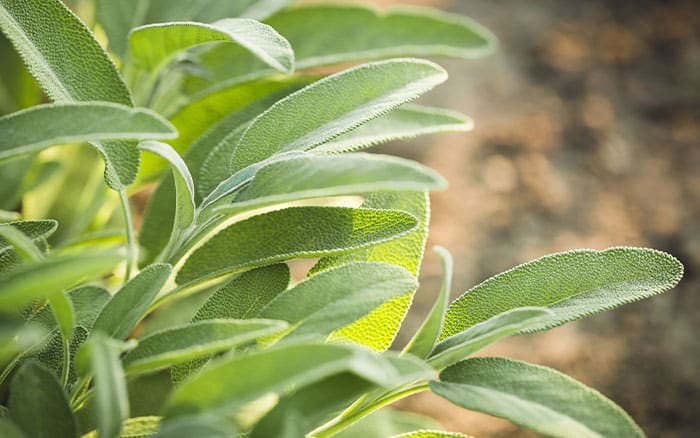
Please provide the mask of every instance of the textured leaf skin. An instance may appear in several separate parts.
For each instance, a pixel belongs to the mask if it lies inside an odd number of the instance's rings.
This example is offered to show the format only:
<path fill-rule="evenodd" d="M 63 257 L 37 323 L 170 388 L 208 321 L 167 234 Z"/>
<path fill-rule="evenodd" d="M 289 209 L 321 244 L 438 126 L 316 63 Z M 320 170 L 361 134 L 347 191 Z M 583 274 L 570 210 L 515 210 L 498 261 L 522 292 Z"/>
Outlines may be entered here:
<path fill-rule="evenodd" d="M 271 67 L 284 73 L 292 73 L 294 66 L 294 55 L 289 43 L 269 26 L 250 19 L 241 19 L 227 18 L 212 24 L 192 22 L 172 22 L 142 26 L 132 30 L 129 36 L 131 56 L 135 64 L 148 70 L 154 70 L 170 59 L 178 52 L 199 45 L 219 41 L 233 42 L 243 47 L 258 58 Z"/>
<path fill-rule="evenodd" d="M 507 419 L 521 426 L 548 436 L 566 438 L 601 437 L 644 437 L 643 433 L 628 415 L 619 407 L 596 391 L 552 369 L 503 358 L 490 357 L 469 359 L 446 369 L 440 373 L 440 382 L 430 382 L 430 387 L 433 392 L 462 407 Z"/>
<path fill-rule="evenodd" d="M 675 286 L 682 277 L 683 265 L 671 255 L 651 249 L 618 247 L 602 251 L 588 250 L 579 250 L 549 255 L 524 264 L 490 278 L 466 292 L 450 305 L 447 312 L 441 337 L 443 339 L 500 313 L 514 308 L 531 306 L 548 307 L 555 315 L 537 327 L 529 328 L 527 332 L 549 329 L 580 318 L 661 293 Z"/>
<path fill-rule="evenodd" d="M 459 433 L 446 432 L 442 431 L 426 430 L 418 430 L 420 431 L 410 432 L 406 433 L 392 436 L 391 438 L 454 438 L 470 438 L 470 436 Z"/>
<path fill-rule="evenodd" d="M 156 432 L 160 423 L 160 417 L 156 416 L 141 416 L 139 417 L 133 417 L 126 420 L 121 431 L 120 438 L 145 438 L 153 436 Z M 98 438 L 97 431 L 93 431 L 82 436 L 81 438 Z"/>
<path fill-rule="evenodd" d="M 398 237 L 412 230 L 416 225 L 415 219 L 409 214 L 397 211 L 332 207 L 293 207 L 260 215 L 235 223 L 214 236 L 189 257 L 177 275 L 177 283 L 182 283 L 269 264 L 298 257 L 315 257 L 327 254 L 336 254 Z"/>
<path fill-rule="evenodd" d="M 211 415 L 204 414 L 190 416 L 180 417 L 173 419 L 167 419 L 161 423 L 161 427 L 156 434 L 156 438 L 188 438 L 195 437 L 218 438 L 228 438 L 238 436 L 235 429 L 230 421 Z"/>
<path fill-rule="evenodd" d="M 164 284 L 172 271 L 172 266 L 165 264 L 154 264 L 146 268 L 124 285 L 110 300 L 101 311 L 94 324 L 94 330 L 103 332 L 116 339 L 126 339 L 145 314 L 148 308 Z"/>
<path fill-rule="evenodd" d="M 0 118 L 0 132 L 4 133 L 0 141 L 0 161 L 36 152 L 54 145 L 88 141 L 128 139 L 155 139 L 172 138 L 177 135 L 175 128 L 158 114 L 146 109 L 134 109 L 127 106 L 102 102 L 77 102 L 40 105 Z"/>
<path fill-rule="evenodd" d="M 507 311 L 470 327 L 464 331 L 445 339 L 436 345 L 427 361 L 436 369 L 442 369 L 463 359 L 475 352 L 499 340 L 535 326 L 554 314 L 546 308 L 528 307 L 522 307 Z"/>
<path fill-rule="evenodd" d="M 103 101 L 132 106 L 132 101 L 128 90 L 108 56 L 84 24 L 59 0 L 1 0 L 0 5 L 0 27 L 22 57 L 30 72 L 52 100 L 57 102 L 94 101 Z M 105 156 L 106 166 L 105 175 L 107 183 L 116 190 L 133 182 L 138 169 L 139 154 L 134 144 L 124 142 L 96 143 L 92 144 Z"/>
<path fill-rule="evenodd" d="M 253 341 L 261 337 L 271 335 L 285 329 L 288 325 L 281 321 L 253 319 L 247 320 L 217 319 L 196 322 L 155 333 L 139 341 L 139 345 L 125 356 L 123 361 L 127 373 L 133 373 L 151 371 L 230 349 L 236 346 Z"/>
<path fill-rule="evenodd" d="M 396 59 L 366 64 L 352 68 L 320 80 L 278 102 L 255 120 L 242 136 L 231 160 L 231 170 L 235 171 L 267 158 L 277 153 L 292 150 L 308 150 L 414 99 L 447 79 L 447 74 L 442 68 L 430 62 L 416 59 Z M 328 96 L 343 96 L 343 99 L 333 99 Z M 305 114 L 301 119 L 298 114 Z"/>
<path fill-rule="evenodd" d="M 335 153 L 355 151 L 391 141 L 408 139 L 423 135 L 447 132 L 470 131 L 473 126 L 473 121 L 459 113 L 442 109 L 406 104 L 382 116 L 372 120 L 353 130 L 337 137 L 315 148 L 319 152 Z"/>
<path fill-rule="evenodd" d="M 75 421 L 62 387 L 51 372 L 37 363 L 27 362 L 15 374 L 10 386 L 10 395 L 8 403 L 10 417 L 22 430 L 29 438 L 75 437 L 77 435 Z"/>
<path fill-rule="evenodd" d="M 401 210 L 410 213 L 419 219 L 419 226 L 406 235 L 394 240 L 354 251 L 345 255 L 322 258 L 312 270 L 312 274 L 327 268 L 352 261 L 376 261 L 385 262 L 402 267 L 410 272 L 414 277 L 418 276 L 428 231 L 429 219 L 429 199 L 427 193 L 417 192 L 403 192 L 399 193 L 380 193 L 369 196 L 361 206 L 369 208 L 389 208 Z M 412 299 L 412 293 L 391 300 L 360 320 L 333 333 L 332 337 L 366 345 L 376 350 L 385 350 L 391 345 L 410 306 Z"/>
<path fill-rule="evenodd" d="M 166 418 L 204 412 L 229 411 L 270 392 L 281 392 L 293 385 L 299 388 L 339 373 L 350 372 L 383 387 L 389 387 L 433 375 L 433 371 L 422 362 L 398 358 L 390 359 L 350 345 L 316 344 L 288 344 L 242 356 L 237 356 L 211 366 L 176 389 L 166 407 Z"/>
<path fill-rule="evenodd" d="M 392 298 L 409 294 L 417 288 L 417 282 L 407 270 L 386 263 L 368 262 L 354 262 L 330 269 L 311 277 L 280 294 L 267 304 L 259 313 L 259 317 L 285 320 L 291 324 L 291 331 L 285 335 L 287 339 L 312 335 L 327 335 L 334 330 L 356 321 Z"/>
<path fill-rule="evenodd" d="M 55 232 L 58 225 L 56 221 L 50 220 L 32 220 L 30 221 L 16 221 L 4 224 L 0 224 L 0 228 L 13 227 L 31 239 L 35 244 L 41 248 L 46 246 L 46 239 Z M 10 243 L 0 235 L 0 273 L 10 270 L 14 266 L 18 265 L 22 260 Z"/>

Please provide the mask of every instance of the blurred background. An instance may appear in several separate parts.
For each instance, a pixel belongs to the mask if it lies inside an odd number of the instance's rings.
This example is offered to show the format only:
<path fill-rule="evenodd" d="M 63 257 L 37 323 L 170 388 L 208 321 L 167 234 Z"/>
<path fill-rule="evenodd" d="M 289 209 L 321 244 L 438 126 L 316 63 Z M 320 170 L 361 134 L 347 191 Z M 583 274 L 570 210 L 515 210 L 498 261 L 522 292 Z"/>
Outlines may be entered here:
<path fill-rule="evenodd" d="M 700 2 L 691 0 L 653 1 L 600 0 L 588 1 L 449 0 L 393 1 L 374 1 L 381 8 L 396 3 L 432 6 L 469 16 L 491 29 L 499 37 L 499 49 L 489 57 L 470 62 L 438 60 L 450 73 L 450 81 L 430 94 L 427 103 L 459 110 L 476 120 L 473 133 L 444 135 L 381 149 L 416 159 L 438 170 L 451 183 L 448 191 L 433 195 L 431 234 L 428 246 L 439 244 L 451 249 L 455 259 L 454 296 L 504 269 L 552 252 L 580 248 L 602 249 L 619 245 L 649 246 L 675 254 L 687 268 L 680 286 L 666 294 L 541 334 L 512 338 L 483 351 L 483 355 L 502 355 L 552 366 L 596 388 L 623 406 L 651 437 L 696 437 L 700 432 L 700 277 Z M 482 437 L 531 436 L 508 423 L 455 408 L 433 395 L 419 395 L 398 406 L 436 417 L 445 428 Z M 440 286 L 440 267 L 437 257 L 429 251 L 423 267 L 422 286 L 408 327 L 418 325 Z"/>

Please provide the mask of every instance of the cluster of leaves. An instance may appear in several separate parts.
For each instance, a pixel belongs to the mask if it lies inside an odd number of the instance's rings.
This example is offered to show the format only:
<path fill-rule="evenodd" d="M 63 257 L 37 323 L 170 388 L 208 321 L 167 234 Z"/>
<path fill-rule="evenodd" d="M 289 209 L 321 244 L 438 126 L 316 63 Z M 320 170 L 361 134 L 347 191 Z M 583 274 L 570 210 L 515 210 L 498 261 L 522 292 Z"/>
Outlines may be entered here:
<path fill-rule="evenodd" d="M 400 56 L 477 57 L 490 51 L 493 39 L 486 30 L 466 18 L 424 9 L 393 9 L 383 12 L 356 6 L 288 6 L 285 0 L 246 1 L 98 0 L 68 5 L 96 12 L 93 30 L 59 0 L 0 0 L 2 74 L 0 110 L 12 113 L 0 118 L 0 198 L 3 222 L 0 226 L 0 433 L 3 437 L 148 436 L 368 436 L 397 433 L 407 437 L 442 437 L 462 435 L 417 429 L 426 423 L 396 415 L 369 415 L 402 397 L 428 390 L 462 407 L 502 417 L 546 435 L 567 437 L 642 436 L 642 432 L 620 408 L 598 393 L 552 369 L 502 358 L 467 358 L 476 351 L 507 336 L 544 330 L 673 288 L 682 275 L 682 265 L 670 255 L 648 249 L 581 250 L 547 256 L 491 278 L 449 303 L 452 260 L 445 249 L 437 249 L 444 262 L 444 284 L 430 313 L 403 352 L 388 351 L 415 293 L 429 222 L 428 192 L 447 185 L 437 173 L 410 160 L 358 152 L 375 144 L 431 133 L 470 130 L 470 119 L 452 112 L 408 103 L 447 79 L 446 71 L 432 62 Z M 128 197 L 156 180 L 136 239 Z M 304 280 L 291 283 L 287 261 L 298 258 L 319 258 Z M 85 142 L 93 147 L 74 146 L 43 151 L 51 146 Z M 102 157 L 107 191 L 95 165 Z M 372 61 L 342 70 L 330 66 Z M 40 88 L 53 103 L 40 104 Z M 95 35 L 102 35 L 111 54 L 103 49 Z"/>

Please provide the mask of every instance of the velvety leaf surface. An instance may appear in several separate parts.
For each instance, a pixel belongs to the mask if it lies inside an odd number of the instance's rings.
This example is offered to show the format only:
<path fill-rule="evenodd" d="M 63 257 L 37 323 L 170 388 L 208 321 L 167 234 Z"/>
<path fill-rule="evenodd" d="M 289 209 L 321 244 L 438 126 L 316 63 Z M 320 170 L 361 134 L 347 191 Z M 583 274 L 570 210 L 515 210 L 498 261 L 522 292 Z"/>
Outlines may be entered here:
<path fill-rule="evenodd" d="M 26 154 L 34 153 L 51 146 L 70 143 L 101 140 L 132 139 L 155 139 L 174 138 L 177 134 L 174 127 L 156 113 L 146 109 L 134 109 L 127 106 L 102 102 L 81 102 L 77 103 L 50 104 L 37 106 L 0 118 L 0 131 L 4 133 L 0 140 L 0 161 Z"/>
<path fill-rule="evenodd" d="M 441 371 L 439 382 L 430 382 L 431 391 L 462 407 L 507 419 L 521 426 L 548 436 L 580 438 L 587 437 L 644 437 L 643 433 L 628 415 L 619 407 L 596 391 L 552 369 L 503 358 L 472 358 Z"/>
<path fill-rule="evenodd" d="M 255 120 L 242 136 L 234 152 L 230 170 L 236 171 L 277 153 L 292 150 L 308 150 L 414 99 L 446 80 L 447 74 L 442 68 L 428 61 L 412 59 L 398 59 L 361 65 L 320 80 L 278 102 Z M 332 96 L 343 96 L 342 100 Z"/>
<path fill-rule="evenodd" d="M 442 431 L 434 430 L 420 430 L 418 431 L 405 433 L 399 435 L 395 435 L 390 438 L 449 438 L 453 437 L 460 438 L 470 438 L 470 436 L 459 433 L 446 432 Z"/>
<path fill-rule="evenodd" d="M 531 306 L 547 307 L 555 314 L 537 327 L 531 327 L 528 331 L 545 330 L 593 314 L 664 292 L 677 284 L 683 274 L 683 267 L 678 260 L 668 254 L 651 249 L 619 247 L 603 251 L 579 250 L 549 255 L 494 276 L 466 292 L 452 303 L 448 308 L 441 337 L 443 339 L 498 314 L 514 308 Z"/>
<path fill-rule="evenodd" d="M 332 207 L 292 207 L 255 216 L 236 223 L 221 231 L 192 253 L 176 276 L 178 284 L 231 272 L 240 271 L 298 257 L 315 257 L 327 254 L 336 254 L 395 238 L 413 229 L 416 224 L 415 219 L 407 213 L 397 211 Z"/>
<path fill-rule="evenodd" d="M 146 438 L 155 435 L 156 432 L 160 423 L 161 417 L 155 416 L 142 416 L 138 417 L 134 417 L 127 419 L 124 423 L 119 438 Z M 97 432 L 96 430 L 82 436 L 81 438 L 98 438 Z"/>
<path fill-rule="evenodd" d="M 28 221 L 16 221 L 0 224 L 0 229 L 11 227 L 16 229 L 28 237 L 37 245 L 41 247 L 45 247 L 45 240 L 54 233 L 58 225 L 57 221 L 51 220 L 30 220 Z M 0 234 L 0 273 L 9 270 L 21 262 L 21 258 L 10 243 Z"/>
<path fill-rule="evenodd" d="M 218 438 L 228 438 L 237 436 L 235 428 L 231 422 L 217 416 L 205 414 L 196 415 L 180 417 L 172 419 L 166 419 L 162 422 L 161 427 L 156 434 L 156 438 L 188 438 L 195 437 Z"/>

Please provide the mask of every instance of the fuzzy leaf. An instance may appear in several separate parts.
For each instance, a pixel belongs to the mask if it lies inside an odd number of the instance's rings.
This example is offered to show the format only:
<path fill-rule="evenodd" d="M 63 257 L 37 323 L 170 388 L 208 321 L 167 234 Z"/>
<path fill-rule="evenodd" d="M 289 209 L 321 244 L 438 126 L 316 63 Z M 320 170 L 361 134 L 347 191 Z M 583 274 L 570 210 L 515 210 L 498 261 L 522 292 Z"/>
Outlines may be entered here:
<path fill-rule="evenodd" d="M 134 417 L 127 419 L 124 423 L 121 431 L 120 438 L 146 438 L 154 436 L 160 424 L 161 417 L 155 416 L 140 416 L 138 417 Z M 99 438 L 96 430 L 93 431 L 82 436 L 81 438 Z"/>
<path fill-rule="evenodd" d="M 15 227 L 11 226 L 0 226 L 0 240 L 7 242 L 9 246 L 13 249 L 20 259 L 26 262 L 36 262 L 42 260 L 44 256 L 31 237 L 25 234 Z M 6 251 L 9 249 L 7 246 Z"/>
<path fill-rule="evenodd" d="M 27 154 L 34 153 L 54 145 L 90 141 L 126 139 L 154 139 L 173 138 L 178 134 L 172 125 L 156 113 L 146 109 L 134 109 L 127 106 L 103 102 L 78 102 L 72 103 L 49 104 L 37 106 L 0 118 L 0 131 L 4 133 L 0 141 L 0 161 Z"/>
<path fill-rule="evenodd" d="M 523 307 L 510 310 L 495 316 L 487 320 L 472 326 L 461 332 L 444 339 L 436 345 L 427 361 L 436 369 L 442 369 L 459 361 L 479 350 L 499 340 L 535 326 L 554 314 L 546 308 L 528 307 Z"/>
<path fill-rule="evenodd" d="M 409 214 L 397 211 L 332 207 L 292 207 L 255 216 L 236 223 L 221 231 L 192 253 L 178 273 L 176 282 L 183 283 L 199 279 L 209 278 L 226 273 L 239 272 L 255 267 L 263 266 L 298 257 L 316 257 L 328 254 L 337 254 L 395 238 L 413 230 L 416 225 L 415 219 Z"/>
<path fill-rule="evenodd" d="M 389 438 L 470 438 L 470 436 L 459 433 L 447 432 L 435 430 L 420 430 L 418 431 L 410 432 L 398 435 L 395 435 Z"/>
<path fill-rule="evenodd" d="M 176 389 L 166 407 L 166 417 L 179 416 L 201 412 L 229 411 L 268 393 L 285 391 L 291 385 L 300 388 L 336 374 L 350 372 L 377 385 L 388 388 L 432 375 L 433 371 L 422 362 L 398 358 L 390 359 L 350 345 L 316 344 L 288 344 L 241 356 L 237 356 L 214 364 Z"/>
<path fill-rule="evenodd" d="M 74 437 L 77 435 L 76 426 L 68 401 L 60 384 L 54 375 L 44 367 L 34 362 L 27 362 L 15 374 L 11 383 L 8 405 L 11 420 L 30 438 Z"/>
<path fill-rule="evenodd" d="M 328 335 L 334 330 L 356 321 L 392 298 L 413 292 L 417 286 L 416 281 L 406 269 L 384 263 L 370 262 L 355 262 L 327 270 L 311 277 L 280 294 L 261 310 L 259 317 L 284 320 L 290 323 L 290 331 L 285 334 L 286 339 L 311 335 Z"/>
<path fill-rule="evenodd" d="M 59 0 L 0 0 L 0 27 L 22 57 L 30 72 L 54 102 L 68 102 L 105 101 L 130 106 L 132 102 L 129 92 L 110 59 L 86 26 Z M 133 181 L 138 170 L 139 152 L 133 143 L 120 141 L 104 143 L 92 142 L 106 160 L 105 178 L 110 187 L 117 190 Z"/>
<path fill-rule="evenodd" d="M 274 334 L 286 328 L 287 324 L 282 321 L 255 319 L 244 320 L 226 319 L 212 319 L 204 321 L 200 321 L 162 331 L 139 340 L 139 345 L 124 357 L 123 361 L 127 374 L 152 371 L 231 349 L 239 345 L 251 342 L 261 337 Z"/>
<path fill-rule="evenodd" d="M 234 152 L 231 163 L 231 170 L 235 171 L 280 152 L 292 150 L 308 150 L 325 142 L 416 98 L 446 80 L 447 74 L 442 68 L 430 62 L 416 59 L 397 59 L 361 65 L 322 79 L 279 101 L 255 120 L 242 136 Z M 343 96 L 342 100 L 329 96 Z"/>
<path fill-rule="evenodd" d="M 219 41 L 223 41 L 235 43 L 242 47 L 269 66 L 284 73 L 292 73 L 294 66 L 294 55 L 289 43 L 271 27 L 251 19 L 235 18 L 227 18 L 211 24 L 192 22 L 175 22 L 146 25 L 132 30 L 129 36 L 130 53 L 133 60 L 136 65 L 147 70 L 155 70 L 171 59 L 177 52 L 200 45 Z"/>
<path fill-rule="evenodd" d="M 36 245 L 44 247 L 46 239 L 54 233 L 58 225 L 57 221 L 51 220 L 31 220 L 29 221 L 16 221 L 0 224 L 0 229 L 12 227 L 29 237 Z M 17 265 L 21 262 L 21 258 L 17 253 L 10 242 L 6 239 L 2 237 L 2 233 L 0 233 L 0 273 L 12 269 L 12 267 Z"/>
<path fill-rule="evenodd" d="M 172 419 L 166 419 L 161 424 L 161 426 L 154 438 L 188 438 L 195 437 L 218 438 L 228 438 L 238 436 L 232 423 L 223 418 L 212 415 L 206 414 L 180 417 Z"/>
<path fill-rule="evenodd" d="M 110 300 L 101 311 L 93 326 L 95 331 L 100 331 L 116 339 L 126 339 L 145 314 L 150 305 L 167 280 L 172 270 L 171 266 L 166 264 L 154 264 L 144 269 L 136 276 L 127 282 Z"/>
<path fill-rule="evenodd" d="M 449 306 L 440 339 L 444 339 L 477 323 L 514 308 L 531 306 L 547 307 L 555 314 L 539 326 L 528 328 L 528 332 L 549 329 L 586 316 L 659 294 L 675 286 L 683 274 L 683 265 L 671 255 L 651 249 L 619 247 L 603 251 L 579 250 L 549 255 L 524 264 L 490 278 L 466 292 Z"/>
<path fill-rule="evenodd" d="M 472 358 L 441 371 L 439 382 L 430 382 L 431 391 L 462 407 L 507 419 L 518 425 L 548 436 L 565 438 L 604 437 L 644 437 L 643 432 L 622 409 L 596 391 L 552 369 L 503 358 Z"/>

